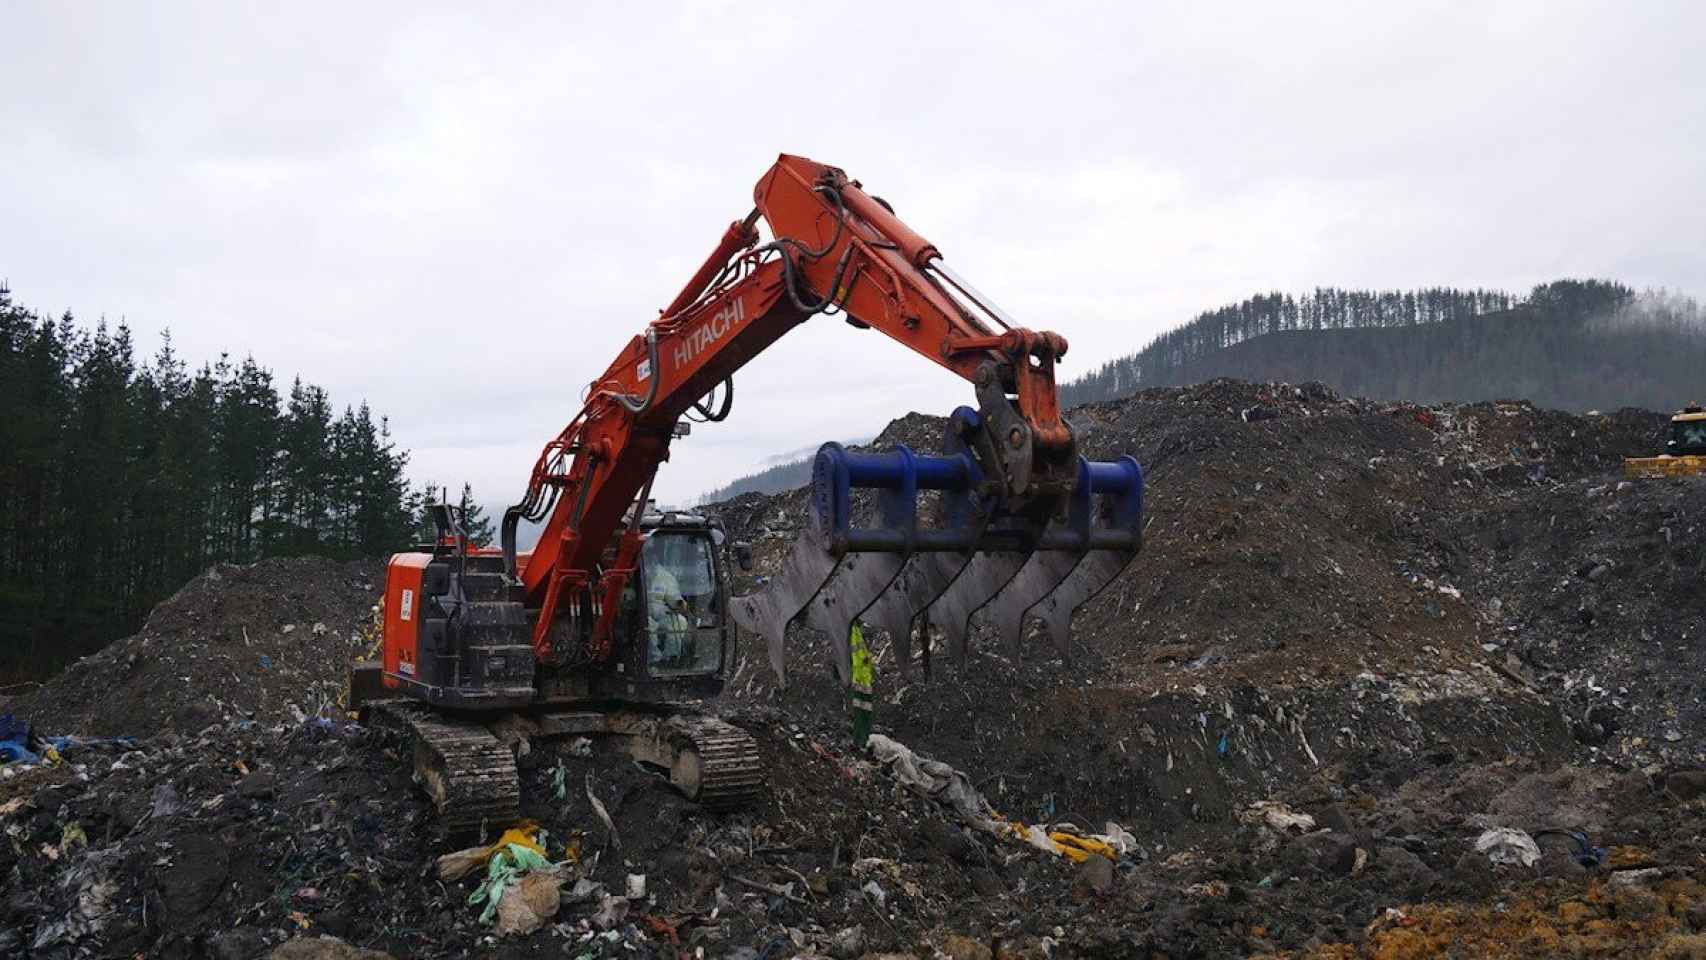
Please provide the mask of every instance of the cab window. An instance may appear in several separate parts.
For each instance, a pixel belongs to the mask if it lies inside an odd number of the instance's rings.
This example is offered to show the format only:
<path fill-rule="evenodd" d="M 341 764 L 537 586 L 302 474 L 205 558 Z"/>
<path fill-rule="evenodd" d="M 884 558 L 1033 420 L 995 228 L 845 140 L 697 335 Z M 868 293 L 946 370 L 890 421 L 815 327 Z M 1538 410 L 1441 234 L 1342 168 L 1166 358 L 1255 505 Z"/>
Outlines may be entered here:
<path fill-rule="evenodd" d="M 660 675 L 705 673 L 716 670 L 720 664 L 722 632 L 711 540 L 704 535 L 660 532 L 649 535 L 642 548 L 643 575 L 646 591 L 646 625 L 648 661 L 652 673 Z"/>

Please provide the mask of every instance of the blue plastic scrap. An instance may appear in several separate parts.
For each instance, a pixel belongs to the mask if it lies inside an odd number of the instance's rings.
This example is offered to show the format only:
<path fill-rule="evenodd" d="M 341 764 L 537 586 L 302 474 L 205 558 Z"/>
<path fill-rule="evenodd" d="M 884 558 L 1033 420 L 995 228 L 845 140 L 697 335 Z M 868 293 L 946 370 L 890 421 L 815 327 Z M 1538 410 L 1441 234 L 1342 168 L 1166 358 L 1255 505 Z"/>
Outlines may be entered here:
<path fill-rule="evenodd" d="M 138 743 L 134 737 L 93 737 L 71 736 L 54 736 L 41 738 L 42 742 L 52 746 L 62 757 L 83 749 L 135 749 Z"/>
<path fill-rule="evenodd" d="M 30 723 L 18 719 L 9 713 L 0 717 L 0 763 L 24 762 L 39 763 L 43 753 L 50 749 L 62 758 L 83 749 L 135 749 L 138 743 L 134 737 L 104 737 L 58 736 L 32 737 Z"/>
<path fill-rule="evenodd" d="M 39 762 L 40 756 L 29 749 L 30 727 L 28 722 L 15 718 L 10 712 L 0 717 L 0 763 L 9 763 L 21 761 L 32 763 Z"/>
<path fill-rule="evenodd" d="M 1571 854 L 1578 864 L 1587 868 L 1594 868 L 1603 865 L 1608 857 L 1607 848 L 1593 846 L 1586 834 L 1580 831 L 1557 829 L 1549 829 L 1536 832 L 1533 836 L 1537 839 L 1544 836 L 1553 835 L 1569 838 L 1578 848 Z"/>

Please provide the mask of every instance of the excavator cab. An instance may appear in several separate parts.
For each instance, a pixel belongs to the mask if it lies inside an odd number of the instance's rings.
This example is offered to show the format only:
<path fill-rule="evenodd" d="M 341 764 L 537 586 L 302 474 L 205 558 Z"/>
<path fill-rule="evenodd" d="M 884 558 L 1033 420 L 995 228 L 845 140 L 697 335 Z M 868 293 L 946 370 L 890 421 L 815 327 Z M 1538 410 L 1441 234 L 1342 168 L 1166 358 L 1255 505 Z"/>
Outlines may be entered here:
<path fill-rule="evenodd" d="M 729 641 L 727 606 L 719 547 L 723 537 L 721 528 L 694 514 L 649 515 L 641 521 L 644 538 L 635 582 L 628 592 L 628 602 L 638 607 L 629 613 L 630 647 L 645 679 L 670 680 L 718 676 Z"/>

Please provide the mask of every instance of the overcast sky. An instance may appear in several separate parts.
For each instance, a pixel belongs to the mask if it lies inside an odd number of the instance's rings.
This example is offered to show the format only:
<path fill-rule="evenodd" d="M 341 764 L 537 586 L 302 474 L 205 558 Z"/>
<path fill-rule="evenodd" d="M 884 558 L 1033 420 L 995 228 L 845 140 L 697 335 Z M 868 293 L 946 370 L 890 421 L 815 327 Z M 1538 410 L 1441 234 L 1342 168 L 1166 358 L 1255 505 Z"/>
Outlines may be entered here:
<path fill-rule="evenodd" d="M 1686 3 L 1345 5 L 932 3 L 776 4 L 749 1 L 678 4 L 3 4 L 0 21 L 0 276 L 31 309 L 128 322 L 149 354 L 165 327 L 190 361 L 253 353 L 286 386 L 295 373 L 387 415 L 419 481 L 471 482 L 489 504 L 515 498 L 542 443 L 575 413 L 582 389 L 679 288 L 730 221 L 749 210 L 753 184 L 781 151 L 844 167 L 943 251 L 947 261 L 1029 326 L 1060 331 L 1072 344 L 1063 379 L 1133 349 L 1199 310 L 1270 289 L 1444 285 L 1522 288 L 1568 274 L 1706 294 L 1706 7 Z M 972 398 L 969 386 L 875 334 L 823 317 L 798 328 L 739 375 L 734 417 L 678 443 L 658 482 L 661 497 L 682 502 L 781 451 L 872 432 L 911 409 L 942 413 Z"/>

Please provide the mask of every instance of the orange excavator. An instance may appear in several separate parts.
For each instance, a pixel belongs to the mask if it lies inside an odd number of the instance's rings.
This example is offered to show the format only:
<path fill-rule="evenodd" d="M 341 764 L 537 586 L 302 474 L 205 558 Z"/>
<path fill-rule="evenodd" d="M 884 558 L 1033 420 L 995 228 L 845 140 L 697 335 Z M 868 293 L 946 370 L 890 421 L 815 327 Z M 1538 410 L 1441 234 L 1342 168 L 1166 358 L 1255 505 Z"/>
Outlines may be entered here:
<path fill-rule="evenodd" d="M 637 760 L 659 767 L 682 793 L 710 807 L 740 807 L 763 787 L 756 745 L 746 733 L 695 708 L 720 692 L 740 628 L 764 638 L 773 671 L 785 683 L 785 631 L 791 622 L 826 632 L 835 645 L 834 669 L 844 683 L 849 671 L 848 629 L 854 619 L 891 636 L 905 670 L 915 633 L 926 646 L 938 635 L 959 664 L 979 623 L 1019 657 L 1029 621 L 1065 656 L 1072 613 L 1126 568 L 1141 545 L 1143 474 L 1133 458 L 1094 464 L 1079 455 L 1074 431 L 1059 410 L 1054 371 L 1068 344 L 1059 334 L 1024 329 L 947 266 L 940 251 L 840 169 L 785 154 L 757 181 L 752 212 L 733 223 L 690 281 L 592 385 L 580 411 L 540 454 L 521 502 L 505 512 L 499 548 L 470 548 L 454 509 L 439 507 L 437 543 L 390 558 L 384 598 L 382 660 L 358 665 L 351 682 L 354 705 L 414 736 L 416 775 L 453 831 L 502 825 L 520 814 L 513 744 L 519 736 L 592 735 L 618 738 Z M 754 595 L 729 597 L 727 570 L 751 556 L 710 517 L 650 509 L 652 478 L 690 422 L 721 422 L 732 412 L 734 373 L 777 339 L 820 312 L 878 332 L 973 384 L 977 404 L 953 411 L 939 455 L 911 451 L 861 452 L 826 443 L 814 458 L 809 529 L 795 544 L 783 569 Z M 521 521 L 544 524 L 531 553 L 515 548 Z"/>

